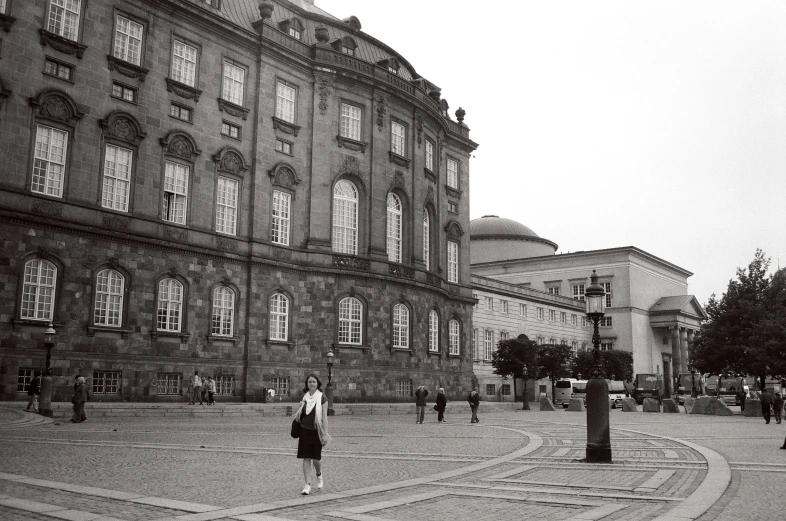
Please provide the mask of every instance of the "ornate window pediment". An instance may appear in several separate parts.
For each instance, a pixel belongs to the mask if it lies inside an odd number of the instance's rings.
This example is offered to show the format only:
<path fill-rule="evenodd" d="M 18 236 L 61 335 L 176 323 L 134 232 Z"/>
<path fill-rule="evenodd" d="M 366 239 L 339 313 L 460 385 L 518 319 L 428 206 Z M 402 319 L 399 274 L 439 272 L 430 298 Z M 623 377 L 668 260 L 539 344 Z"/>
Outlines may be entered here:
<path fill-rule="evenodd" d="M 105 119 L 99 120 L 99 124 L 103 130 L 106 136 L 138 146 L 146 135 L 138 121 L 131 115 L 125 112 L 113 111 Z"/>
<path fill-rule="evenodd" d="M 73 128 L 84 114 L 79 110 L 77 105 L 69 95 L 63 92 L 53 89 L 48 89 L 41 92 L 36 96 L 29 99 L 29 103 L 36 111 L 36 116 L 42 119 L 59 122 Z"/>
<path fill-rule="evenodd" d="M 184 132 L 180 131 L 172 131 L 164 137 L 160 139 L 160 143 L 167 153 L 184 159 L 188 161 L 194 161 L 202 151 L 197 146 L 195 141 L 191 136 Z"/>
<path fill-rule="evenodd" d="M 295 172 L 294 168 L 290 165 L 282 162 L 278 164 L 268 172 L 274 185 L 285 188 L 294 189 L 296 185 L 300 183 L 300 179 Z"/>
<path fill-rule="evenodd" d="M 248 170 L 248 166 L 241 152 L 234 148 L 230 147 L 224 147 L 212 156 L 213 161 L 215 162 L 219 171 L 226 172 L 241 176 Z"/>
<path fill-rule="evenodd" d="M 448 238 L 453 239 L 460 239 L 464 233 L 462 228 L 458 222 L 453 219 L 446 224 L 445 229 Z"/>

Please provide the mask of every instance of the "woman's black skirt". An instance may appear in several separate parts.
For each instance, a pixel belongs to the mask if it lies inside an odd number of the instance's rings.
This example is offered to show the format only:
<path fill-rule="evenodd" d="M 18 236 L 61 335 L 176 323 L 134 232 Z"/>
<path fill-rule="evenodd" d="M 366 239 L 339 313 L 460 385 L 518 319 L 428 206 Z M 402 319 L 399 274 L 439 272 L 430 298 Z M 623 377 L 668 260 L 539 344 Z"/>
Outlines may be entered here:
<path fill-rule="evenodd" d="M 297 458 L 301 459 L 308 458 L 321 461 L 322 445 L 317 431 L 303 428 L 301 426 L 299 433 L 299 437 L 297 454 Z"/>

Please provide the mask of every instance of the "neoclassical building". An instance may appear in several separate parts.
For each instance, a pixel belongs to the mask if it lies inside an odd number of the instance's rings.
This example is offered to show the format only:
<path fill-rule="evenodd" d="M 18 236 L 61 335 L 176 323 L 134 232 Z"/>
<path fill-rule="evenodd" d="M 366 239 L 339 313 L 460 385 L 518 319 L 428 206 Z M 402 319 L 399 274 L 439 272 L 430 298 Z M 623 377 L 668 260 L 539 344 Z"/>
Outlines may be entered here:
<path fill-rule="evenodd" d="M 297 399 L 304 377 L 312 371 L 327 379 L 326 352 L 334 352 L 333 382 L 338 400 L 408 400 L 413 383 L 444 387 L 449 395 L 463 394 L 472 382 L 471 322 L 473 301 L 469 268 L 469 155 L 475 148 L 461 108 L 452 116 L 438 86 L 419 75 L 406 57 L 362 30 L 358 18 L 337 19 L 306 0 L 0 0 L 0 148 L 4 172 L 0 179 L 0 399 L 12 399 L 24 393 L 33 371 L 44 366 L 44 332 L 50 323 L 56 330 L 52 360 L 56 398 L 65 397 L 75 375 L 86 376 L 98 399 L 178 400 L 194 370 L 216 377 L 221 400 L 258 400 L 264 388 L 274 388 L 283 399 Z"/>

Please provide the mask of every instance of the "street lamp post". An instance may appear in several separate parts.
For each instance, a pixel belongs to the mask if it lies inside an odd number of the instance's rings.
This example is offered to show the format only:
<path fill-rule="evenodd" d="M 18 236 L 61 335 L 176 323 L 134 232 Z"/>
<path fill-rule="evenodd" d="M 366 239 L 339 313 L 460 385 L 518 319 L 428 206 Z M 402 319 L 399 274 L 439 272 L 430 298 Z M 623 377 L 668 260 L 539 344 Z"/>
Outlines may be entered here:
<path fill-rule="evenodd" d="M 44 345 L 46 349 L 45 369 L 44 374 L 41 380 L 40 395 L 40 400 L 39 411 L 41 415 L 49 417 L 53 416 L 51 405 L 53 386 L 52 375 L 50 367 L 51 363 L 51 351 L 54 346 L 54 337 L 56 331 L 50 322 L 45 332 L 45 341 Z"/>
<path fill-rule="evenodd" d="M 599 323 L 605 314 L 605 290 L 598 282 L 595 270 L 593 270 L 590 284 L 585 291 L 586 314 L 594 326 L 594 333 L 592 339 L 594 348 L 593 353 L 594 363 L 591 376 L 586 387 L 587 423 L 587 434 L 586 461 L 590 463 L 607 463 L 612 461 L 612 456 L 610 440 L 609 405 L 609 397 L 608 384 L 602 373 L 600 358 L 600 346 Z"/>
<path fill-rule="evenodd" d="M 328 416 L 332 416 L 336 413 L 333 408 L 333 400 L 332 375 L 332 368 L 334 361 L 334 354 L 330 348 L 327 354 L 328 382 L 326 388 L 326 394 L 328 402 Z"/>
<path fill-rule="evenodd" d="M 530 410 L 527 385 L 528 373 L 528 368 L 526 364 L 523 364 L 522 370 L 523 378 L 523 403 L 522 410 Z"/>

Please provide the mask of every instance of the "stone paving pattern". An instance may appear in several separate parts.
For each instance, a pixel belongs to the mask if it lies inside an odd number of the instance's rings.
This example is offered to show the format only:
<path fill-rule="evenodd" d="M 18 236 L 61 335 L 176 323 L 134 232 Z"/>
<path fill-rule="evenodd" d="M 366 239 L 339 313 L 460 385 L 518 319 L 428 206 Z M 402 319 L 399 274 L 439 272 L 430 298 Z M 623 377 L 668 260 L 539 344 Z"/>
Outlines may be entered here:
<path fill-rule="evenodd" d="M 786 451 L 779 451 L 786 429 L 757 418 L 613 412 L 611 419 L 614 463 L 606 465 L 583 464 L 587 416 L 559 411 L 497 411 L 483 415 L 482 424 L 472 425 L 455 413 L 448 424 L 436 424 L 430 415 L 425 425 L 415 425 L 409 415 L 335 417 L 330 424 L 334 442 L 324 453 L 325 489 L 301 497 L 302 478 L 287 417 L 158 419 L 149 417 L 93 418 L 82 424 L 55 422 L 19 412 L 23 405 L 0 407 L 0 519 L 53 519 L 192 520 L 227 519 L 265 521 L 348 519 L 356 521 L 412 520 L 440 521 L 518 519 L 699 521 L 784 518 L 786 499 L 782 485 L 786 472 Z M 715 501 L 698 509 L 689 509 L 716 487 Z M 42 480 L 29 483 L 18 482 L 21 477 Z M 727 480 L 713 484 L 725 471 Z"/>

